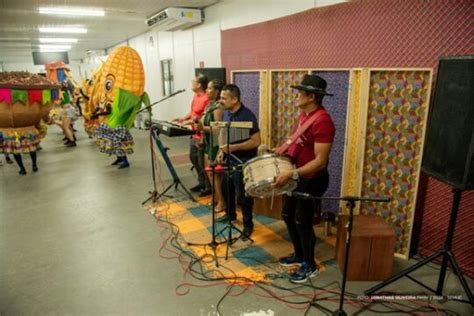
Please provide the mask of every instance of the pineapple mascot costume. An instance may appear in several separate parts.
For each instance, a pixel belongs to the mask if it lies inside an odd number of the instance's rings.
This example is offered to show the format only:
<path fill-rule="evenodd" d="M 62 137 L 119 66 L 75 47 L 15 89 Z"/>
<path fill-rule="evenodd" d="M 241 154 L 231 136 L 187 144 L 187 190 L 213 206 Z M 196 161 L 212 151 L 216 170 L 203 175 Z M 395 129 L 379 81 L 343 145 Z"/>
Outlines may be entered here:
<path fill-rule="evenodd" d="M 116 160 L 111 164 L 119 165 L 119 169 L 126 168 L 130 166 L 126 155 L 132 154 L 134 145 L 133 138 L 129 131 L 133 124 L 138 110 L 141 108 L 141 104 L 149 105 L 150 102 L 148 96 L 144 91 L 144 70 L 140 57 L 136 51 L 129 47 L 119 47 L 112 52 L 103 66 L 100 75 L 100 79 L 98 89 L 98 98 L 103 110 L 95 113 L 92 118 L 96 118 L 102 115 L 107 115 L 107 119 L 100 124 L 96 132 L 96 141 L 100 151 L 107 154 L 117 156 Z"/>

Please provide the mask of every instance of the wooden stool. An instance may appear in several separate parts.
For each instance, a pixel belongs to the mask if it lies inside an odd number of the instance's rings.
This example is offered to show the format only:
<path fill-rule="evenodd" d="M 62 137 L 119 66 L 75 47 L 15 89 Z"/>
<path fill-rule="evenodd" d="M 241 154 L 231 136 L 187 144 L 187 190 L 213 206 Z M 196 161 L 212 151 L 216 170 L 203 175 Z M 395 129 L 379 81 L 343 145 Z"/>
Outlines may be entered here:
<path fill-rule="evenodd" d="M 391 276 L 395 241 L 395 234 L 388 223 L 381 217 L 374 215 L 355 215 L 353 223 L 352 234 L 349 256 L 349 263 L 347 277 L 347 281 L 379 281 L 384 280 Z M 346 227 L 348 219 L 348 215 L 340 215 L 339 219 L 336 246 L 336 256 L 341 272 L 343 271 L 347 232 Z"/>

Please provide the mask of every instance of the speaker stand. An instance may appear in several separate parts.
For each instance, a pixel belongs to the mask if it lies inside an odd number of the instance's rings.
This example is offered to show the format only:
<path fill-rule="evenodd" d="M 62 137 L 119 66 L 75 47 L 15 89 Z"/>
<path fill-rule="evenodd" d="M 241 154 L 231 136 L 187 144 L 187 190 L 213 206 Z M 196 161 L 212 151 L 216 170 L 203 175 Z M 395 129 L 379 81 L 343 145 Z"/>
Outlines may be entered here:
<path fill-rule="evenodd" d="M 430 256 L 416 264 L 404 270 L 387 280 L 365 291 L 365 295 L 371 295 L 380 289 L 392 283 L 405 276 L 427 289 L 441 296 L 443 294 L 443 290 L 448 263 L 449 261 L 463 288 L 469 300 L 462 300 L 454 299 L 457 301 L 469 303 L 474 307 L 474 299 L 473 294 L 456 261 L 452 252 L 452 241 L 460 202 L 462 193 L 462 190 L 455 188 L 453 190 L 453 201 L 447 235 L 443 249 Z M 442 257 L 442 262 L 438 282 L 437 289 L 432 289 L 409 275 L 412 272 L 438 258 L 438 257 Z"/>

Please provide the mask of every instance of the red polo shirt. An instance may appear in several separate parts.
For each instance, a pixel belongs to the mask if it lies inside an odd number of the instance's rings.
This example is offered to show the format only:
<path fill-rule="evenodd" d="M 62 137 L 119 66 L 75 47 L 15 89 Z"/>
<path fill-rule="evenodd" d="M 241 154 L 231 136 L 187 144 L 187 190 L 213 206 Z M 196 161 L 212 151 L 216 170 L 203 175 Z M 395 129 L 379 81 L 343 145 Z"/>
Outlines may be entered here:
<path fill-rule="evenodd" d="M 300 113 L 297 119 L 297 123 L 295 130 L 311 117 L 322 110 L 320 115 L 316 120 L 300 137 L 296 142 L 289 146 L 288 153 L 295 163 L 297 168 L 303 166 L 315 158 L 314 149 L 314 143 L 333 143 L 335 132 L 335 127 L 330 116 L 323 107 L 319 107 L 319 108 L 307 114 L 304 112 Z M 323 169 L 316 173 L 304 176 L 307 178 L 311 178 L 320 173 L 326 171 Z"/>
<path fill-rule="evenodd" d="M 204 92 L 199 92 L 194 94 L 191 106 L 191 115 L 193 119 L 200 119 L 204 112 L 209 102 L 208 95 Z M 195 139 L 201 139 L 201 135 L 200 133 L 198 134 L 194 134 L 192 137 Z M 193 129 L 195 129 L 194 123 L 193 125 Z"/>

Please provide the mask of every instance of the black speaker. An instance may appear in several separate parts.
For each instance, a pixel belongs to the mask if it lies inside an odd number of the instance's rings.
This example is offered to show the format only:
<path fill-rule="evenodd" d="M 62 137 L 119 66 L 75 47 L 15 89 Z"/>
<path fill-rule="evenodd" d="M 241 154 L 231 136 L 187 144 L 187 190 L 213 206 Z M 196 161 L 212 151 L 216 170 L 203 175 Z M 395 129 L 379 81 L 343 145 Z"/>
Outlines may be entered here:
<path fill-rule="evenodd" d="M 456 188 L 463 190 L 469 190 L 474 189 L 474 71 L 474 56 L 460 56 L 440 58 L 435 91 L 427 131 L 422 169 L 426 173 Z"/>
<path fill-rule="evenodd" d="M 226 83 L 226 69 L 224 68 L 195 68 L 195 75 L 203 74 L 207 77 L 209 81 L 214 79 L 218 79 L 222 80 L 222 82 Z"/>

